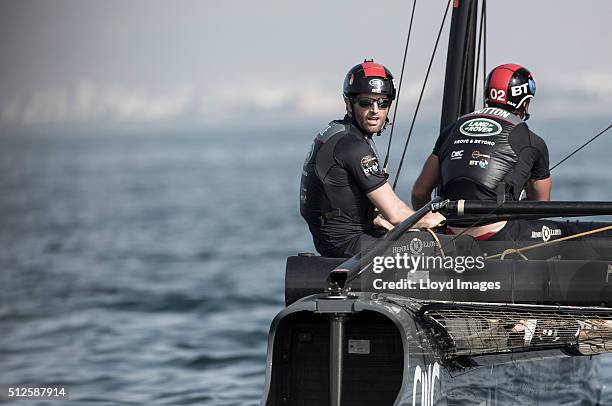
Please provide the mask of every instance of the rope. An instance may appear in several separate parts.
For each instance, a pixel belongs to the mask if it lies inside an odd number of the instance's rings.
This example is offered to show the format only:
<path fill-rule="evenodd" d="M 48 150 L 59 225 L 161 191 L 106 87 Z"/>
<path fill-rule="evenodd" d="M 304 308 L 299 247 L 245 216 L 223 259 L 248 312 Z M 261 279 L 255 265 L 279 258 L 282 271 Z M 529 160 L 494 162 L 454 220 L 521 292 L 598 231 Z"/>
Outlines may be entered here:
<path fill-rule="evenodd" d="M 383 167 L 384 172 L 387 173 L 387 170 L 393 134 L 396 122 L 397 112 L 399 104 L 399 101 L 403 78 L 409 43 L 415 12 L 416 4 L 416 0 L 414 0 L 410 22 L 407 37 L 400 76 L 400 78 L 397 93 L 396 101 L 393 116 L 390 135 L 387 148 L 386 155 Z"/>
<path fill-rule="evenodd" d="M 502 260 L 506 254 L 512 252 L 518 253 L 520 254 L 525 251 L 553 244 L 560 242 L 569 240 L 589 235 L 598 233 L 609 230 L 612 230 L 612 225 L 596 229 L 564 237 L 554 240 L 546 242 L 539 243 L 529 246 L 517 249 L 509 249 L 500 254 L 496 254 L 491 256 L 488 256 L 487 259 L 494 259 L 500 257 Z"/>
<path fill-rule="evenodd" d="M 551 168 L 550 171 L 551 171 L 560 165 L 568 159 L 574 155 L 593 141 L 611 128 L 612 128 L 612 124 L 609 125 L 609 126 L 592 138 L 580 147 L 563 159 L 558 163 Z"/>
<path fill-rule="evenodd" d="M 423 84 L 421 91 L 414 114 L 402 155 L 394 181 L 392 188 L 395 190 L 399 177 L 405 156 L 407 149 L 418 113 L 423 96 L 434 59 L 442 32 L 446 19 L 451 1 L 449 0 L 446 7 L 445 11 L 435 44 Z"/>
<path fill-rule="evenodd" d="M 487 0 L 483 0 L 482 7 L 483 23 L 484 27 L 483 40 L 483 95 L 486 91 L 486 78 L 487 74 L 486 69 L 487 64 L 486 63 L 487 49 L 486 42 L 487 34 L 486 1 Z M 483 109 L 485 106 L 485 97 L 483 97 Z"/>
<path fill-rule="evenodd" d="M 437 248 L 438 246 L 440 249 L 440 253 L 442 254 L 442 258 L 445 258 L 446 256 L 443 250 L 443 248 L 438 236 L 436 235 L 438 234 L 434 233 L 432 229 L 428 228 L 425 229 L 425 230 L 430 233 L 435 240 L 437 244 Z"/>
<path fill-rule="evenodd" d="M 507 254 L 516 253 L 520 255 L 523 260 L 528 260 L 528 259 L 525 255 L 521 253 L 520 249 L 507 249 L 502 253 L 501 258 L 503 260 Z"/>

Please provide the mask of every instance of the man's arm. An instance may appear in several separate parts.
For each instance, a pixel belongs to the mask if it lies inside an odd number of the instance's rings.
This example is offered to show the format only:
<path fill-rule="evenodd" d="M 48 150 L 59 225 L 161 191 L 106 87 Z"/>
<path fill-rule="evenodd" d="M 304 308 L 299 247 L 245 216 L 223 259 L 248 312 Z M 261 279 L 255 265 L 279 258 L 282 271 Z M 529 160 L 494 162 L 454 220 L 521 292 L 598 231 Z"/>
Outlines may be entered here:
<path fill-rule="evenodd" d="M 393 225 L 397 225 L 414 213 L 395 193 L 385 178 L 377 157 L 371 146 L 367 143 L 350 138 L 341 145 L 342 140 L 337 144 L 335 155 L 337 160 L 351 175 L 356 183 L 366 194 L 371 201 L 385 218 Z M 415 226 L 420 227 L 434 227 L 444 220 L 444 216 L 437 213 L 430 213 L 422 218 Z"/>
<path fill-rule="evenodd" d="M 414 208 L 418 209 L 424 206 L 431 198 L 431 194 L 434 189 L 440 182 L 439 163 L 438 157 L 434 154 L 430 154 L 430 155 L 424 164 L 421 172 L 414 184 L 412 191 L 412 203 Z"/>
<path fill-rule="evenodd" d="M 367 196 L 383 215 L 391 224 L 396 225 L 400 223 L 415 212 L 403 202 L 395 193 L 387 181 L 382 186 L 368 193 Z M 436 226 L 446 218 L 438 213 L 429 213 L 414 226 L 431 228 Z"/>
<path fill-rule="evenodd" d="M 552 179 L 549 175 L 549 177 L 542 179 L 537 180 L 529 179 L 527 186 L 527 197 L 529 200 L 542 201 L 549 201 L 552 187 Z"/>
<path fill-rule="evenodd" d="M 544 201 L 550 200 L 550 195 L 552 187 L 552 179 L 550 175 L 549 162 L 549 153 L 546 144 L 542 138 L 530 131 L 531 140 L 533 147 L 535 150 L 535 158 L 531 172 L 530 180 L 527 183 L 527 197 L 529 200 Z"/>
<path fill-rule="evenodd" d="M 368 197 L 386 219 L 395 226 L 414 213 L 414 211 L 407 206 L 395 193 L 387 181 L 383 185 L 367 194 Z"/>

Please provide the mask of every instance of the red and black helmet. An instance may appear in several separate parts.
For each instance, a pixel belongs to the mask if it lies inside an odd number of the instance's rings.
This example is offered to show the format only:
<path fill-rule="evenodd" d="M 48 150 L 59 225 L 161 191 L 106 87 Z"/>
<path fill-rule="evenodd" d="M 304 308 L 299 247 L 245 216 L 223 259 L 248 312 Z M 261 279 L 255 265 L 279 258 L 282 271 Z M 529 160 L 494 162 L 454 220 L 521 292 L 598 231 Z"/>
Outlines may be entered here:
<path fill-rule="evenodd" d="M 367 59 L 362 63 L 350 69 L 345 78 L 343 88 L 343 94 L 345 101 L 361 93 L 374 93 L 386 95 L 393 101 L 396 96 L 396 91 L 394 79 L 391 73 L 386 67 Z"/>
<path fill-rule="evenodd" d="M 534 97 L 536 89 L 535 81 L 530 71 L 524 67 L 516 64 L 503 64 L 493 69 L 487 77 L 484 96 L 487 105 L 509 108 L 512 110 L 518 110 L 527 99 Z"/>

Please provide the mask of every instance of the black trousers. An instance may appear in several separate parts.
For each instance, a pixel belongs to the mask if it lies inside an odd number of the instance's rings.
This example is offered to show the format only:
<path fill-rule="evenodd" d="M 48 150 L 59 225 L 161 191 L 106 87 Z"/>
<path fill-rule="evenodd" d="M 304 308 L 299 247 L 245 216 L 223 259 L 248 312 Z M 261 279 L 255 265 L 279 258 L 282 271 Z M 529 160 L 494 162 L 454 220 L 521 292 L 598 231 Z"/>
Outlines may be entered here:
<path fill-rule="evenodd" d="M 321 255 L 329 257 L 344 257 L 349 258 L 369 248 L 379 241 L 386 234 L 387 230 L 379 227 L 374 227 L 373 229 L 366 233 L 361 234 L 353 238 L 345 245 L 325 252 L 321 252 Z"/>

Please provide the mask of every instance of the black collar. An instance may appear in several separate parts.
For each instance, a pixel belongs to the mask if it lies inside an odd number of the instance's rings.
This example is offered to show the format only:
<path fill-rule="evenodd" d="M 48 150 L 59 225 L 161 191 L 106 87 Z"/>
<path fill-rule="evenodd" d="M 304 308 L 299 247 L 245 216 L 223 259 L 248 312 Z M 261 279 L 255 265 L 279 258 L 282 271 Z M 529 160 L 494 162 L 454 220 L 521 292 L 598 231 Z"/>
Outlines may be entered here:
<path fill-rule="evenodd" d="M 365 132 L 354 118 L 354 117 L 350 115 L 347 112 L 344 117 L 343 121 L 348 124 L 352 126 L 365 138 L 372 138 L 373 134 L 367 133 Z"/>

